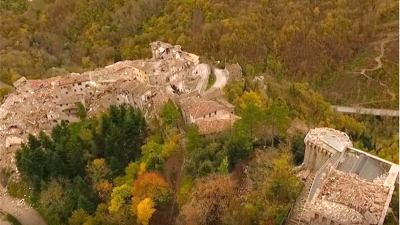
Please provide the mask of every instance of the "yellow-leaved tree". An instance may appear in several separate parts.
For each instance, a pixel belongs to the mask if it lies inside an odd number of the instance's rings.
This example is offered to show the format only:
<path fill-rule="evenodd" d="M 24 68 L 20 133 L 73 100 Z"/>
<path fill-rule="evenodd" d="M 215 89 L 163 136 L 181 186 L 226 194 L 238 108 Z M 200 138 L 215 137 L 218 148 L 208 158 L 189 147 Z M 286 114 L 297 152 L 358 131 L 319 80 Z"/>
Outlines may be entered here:
<path fill-rule="evenodd" d="M 154 204 L 153 200 L 150 198 L 146 198 L 140 202 L 137 206 L 137 216 L 138 222 L 142 224 L 143 225 L 148 225 L 149 223 L 149 221 L 155 211 Z"/>
<path fill-rule="evenodd" d="M 125 185 L 118 186 L 112 189 L 110 205 L 108 209 L 110 213 L 117 213 L 119 212 L 122 207 L 123 209 L 125 202 L 126 204 L 126 199 L 130 197 L 130 188 L 127 184 L 123 184 Z"/>

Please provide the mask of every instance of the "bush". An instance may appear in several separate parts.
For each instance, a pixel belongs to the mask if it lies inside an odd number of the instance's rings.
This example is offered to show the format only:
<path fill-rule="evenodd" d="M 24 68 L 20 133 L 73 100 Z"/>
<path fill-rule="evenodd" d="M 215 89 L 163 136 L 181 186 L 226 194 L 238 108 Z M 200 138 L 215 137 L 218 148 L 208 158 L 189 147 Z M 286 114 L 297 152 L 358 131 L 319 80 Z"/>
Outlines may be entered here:
<path fill-rule="evenodd" d="M 29 198 L 31 190 L 30 189 L 29 184 L 25 181 L 21 179 L 16 180 L 14 179 L 10 179 L 8 182 L 7 187 L 7 191 L 11 196 L 22 199 L 26 199 Z"/>

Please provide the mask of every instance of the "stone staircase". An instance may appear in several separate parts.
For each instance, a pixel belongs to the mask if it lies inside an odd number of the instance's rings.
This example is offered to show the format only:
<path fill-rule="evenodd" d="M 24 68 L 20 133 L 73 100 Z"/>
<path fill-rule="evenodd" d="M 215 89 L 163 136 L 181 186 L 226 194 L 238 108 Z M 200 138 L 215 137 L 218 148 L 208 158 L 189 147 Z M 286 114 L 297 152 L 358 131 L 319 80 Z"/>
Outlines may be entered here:
<path fill-rule="evenodd" d="M 303 209 L 305 204 L 313 182 L 315 177 L 315 174 L 310 174 L 307 179 L 303 188 L 299 196 L 296 201 L 292 210 L 289 216 L 286 221 L 285 225 L 307 225 L 301 221 L 300 218 L 301 218 Z"/>

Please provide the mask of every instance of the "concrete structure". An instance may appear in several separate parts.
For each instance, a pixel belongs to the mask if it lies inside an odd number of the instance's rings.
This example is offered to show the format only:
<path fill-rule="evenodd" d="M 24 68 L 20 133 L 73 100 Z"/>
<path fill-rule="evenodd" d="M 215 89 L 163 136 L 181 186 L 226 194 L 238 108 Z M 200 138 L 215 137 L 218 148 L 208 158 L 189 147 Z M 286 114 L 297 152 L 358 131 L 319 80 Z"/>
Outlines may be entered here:
<path fill-rule="evenodd" d="M 352 147 L 352 144 L 349 138 L 345 133 L 329 128 L 316 128 L 309 131 L 305 139 L 306 149 L 303 168 L 311 178 L 311 185 L 307 187 L 306 192 L 307 196 L 303 204 L 296 204 L 296 207 L 300 209 L 296 219 L 291 218 L 287 224 L 295 224 L 328 225 L 334 224 L 349 225 L 382 225 L 384 221 L 395 186 L 399 171 L 399 166 L 375 156 Z"/>
<path fill-rule="evenodd" d="M 386 109 L 372 108 L 357 107 L 341 106 L 335 105 L 331 107 L 333 108 L 333 109 L 339 112 L 351 114 L 362 114 L 378 116 L 389 117 L 399 117 L 399 111 L 397 110 Z"/>

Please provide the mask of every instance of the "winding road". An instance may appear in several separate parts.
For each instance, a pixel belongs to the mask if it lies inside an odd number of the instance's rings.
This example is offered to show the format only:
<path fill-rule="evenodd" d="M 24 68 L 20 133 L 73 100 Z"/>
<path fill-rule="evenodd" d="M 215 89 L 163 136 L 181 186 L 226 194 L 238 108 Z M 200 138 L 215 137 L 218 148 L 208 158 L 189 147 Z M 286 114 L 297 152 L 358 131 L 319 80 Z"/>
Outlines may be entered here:
<path fill-rule="evenodd" d="M 369 68 L 364 68 L 360 70 L 362 71 L 351 72 L 354 73 L 359 74 L 365 77 L 370 80 L 372 80 L 376 82 L 381 86 L 385 88 L 387 92 L 391 97 L 393 99 L 397 98 L 396 97 L 396 96 L 390 89 L 387 84 L 383 83 L 380 79 L 376 79 L 368 75 L 367 72 L 372 72 L 381 69 L 383 65 L 382 60 L 384 56 L 385 52 L 385 45 L 389 43 L 398 39 L 398 34 L 396 33 L 390 33 L 384 39 L 379 42 L 379 55 L 374 58 L 374 60 L 376 63 L 375 67 Z"/>
<path fill-rule="evenodd" d="M 27 203 L 20 199 L 14 198 L 8 195 L 5 189 L 0 185 L 0 211 L 2 211 L 12 215 L 13 216 L 23 225 L 47 225 L 43 218 L 41 217 L 39 213 L 30 206 Z"/>
<path fill-rule="evenodd" d="M 214 84 L 211 88 L 216 89 L 221 89 L 226 85 L 228 78 L 228 71 L 224 69 L 219 69 L 215 68 L 214 71 L 215 77 L 216 75 L 216 80 Z"/>

